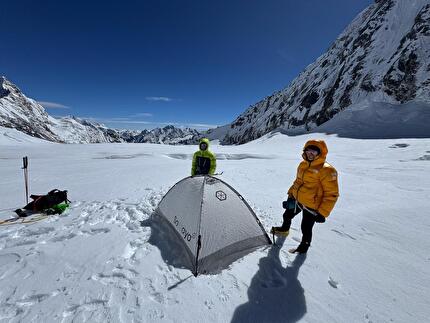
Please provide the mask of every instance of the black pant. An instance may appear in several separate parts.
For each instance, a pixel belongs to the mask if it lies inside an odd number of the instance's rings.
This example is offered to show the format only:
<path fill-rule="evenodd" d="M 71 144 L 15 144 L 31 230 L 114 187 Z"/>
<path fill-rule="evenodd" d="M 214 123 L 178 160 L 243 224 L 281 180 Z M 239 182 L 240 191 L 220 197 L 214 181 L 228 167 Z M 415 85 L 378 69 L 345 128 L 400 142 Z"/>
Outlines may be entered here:
<path fill-rule="evenodd" d="M 304 209 L 303 208 L 302 220 L 301 224 L 302 238 L 302 242 L 306 242 L 310 244 L 312 237 L 312 230 L 315 223 L 315 216 L 311 213 Z M 291 225 L 291 221 L 296 215 L 302 211 L 298 205 L 296 208 L 288 209 L 284 212 L 283 217 L 284 221 L 282 227 L 284 229 L 289 229 Z"/>

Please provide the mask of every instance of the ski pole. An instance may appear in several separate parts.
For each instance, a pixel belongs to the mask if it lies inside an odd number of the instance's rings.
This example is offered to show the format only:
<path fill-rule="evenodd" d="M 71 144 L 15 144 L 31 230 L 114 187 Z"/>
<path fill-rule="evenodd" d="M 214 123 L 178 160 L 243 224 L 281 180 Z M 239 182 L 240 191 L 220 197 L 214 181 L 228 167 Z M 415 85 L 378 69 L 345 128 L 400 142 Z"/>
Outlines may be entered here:
<path fill-rule="evenodd" d="M 23 168 L 22 168 L 24 172 L 25 189 L 26 195 L 26 204 L 28 204 L 28 157 L 26 156 L 24 157 L 23 158 Z"/>

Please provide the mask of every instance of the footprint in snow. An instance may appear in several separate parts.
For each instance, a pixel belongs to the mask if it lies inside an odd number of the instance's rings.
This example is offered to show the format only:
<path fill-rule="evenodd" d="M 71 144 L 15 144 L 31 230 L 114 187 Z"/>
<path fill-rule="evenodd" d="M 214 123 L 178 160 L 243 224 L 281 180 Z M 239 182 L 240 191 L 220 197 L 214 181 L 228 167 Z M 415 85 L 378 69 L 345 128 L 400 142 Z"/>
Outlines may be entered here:
<path fill-rule="evenodd" d="M 368 323 L 373 323 L 373 322 L 370 318 L 369 314 L 365 314 L 364 319 L 365 317 L 365 322 Z"/>
<path fill-rule="evenodd" d="M 73 233 L 68 234 L 59 236 L 57 236 L 51 239 L 50 241 L 55 242 L 60 242 L 64 241 L 69 240 L 77 236 L 77 234 Z"/>
<path fill-rule="evenodd" d="M 336 289 L 338 288 L 339 284 L 340 283 L 335 280 L 330 276 L 329 277 L 328 282 L 330 286 Z"/>
<path fill-rule="evenodd" d="M 204 304 L 205 304 L 205 305 L 208 309 L 212 309 L 212 308 L 214 305 L 213 301 L 209 300 L 206 300 Z"/>
<path fill-rule="evenodd" d="M 218 297 L 220 301 L 225 303 L 226 302 L 228 301 L 230 297 L 229 296 L 227 293 L 223 292 L 221 292 L 218 296 Z"/>
<path fill-rule="evenodd" d="M 0 255 L 0 280 L 5 278 L 16 273 L 17 272 L 22 268 L 26 266 L 25 261 L 23 263 L 22 258 L 19 254 L 15 253 L 6 253 L 8 254 Z"/>
<path fill-rule="evenodd" d="M 105 310 L 109 302 L 108 300 L 96 299 L 89 301 L 82 304 L 69 306 L 63 313 L 63 318 L 74 315 L 75 316 L 82 312 L 89 312 L 93 313 L 94 311 L 101 310 Z"/>
<path fill-rule="evenodd" d="M 121 265 L 119 265 L 113 269 L 113 272 L 123 272 L 126 277 L 130 278 L 137 278 L 135 277 L 139 276 L 139 272 L 136 271 L 136 270 L 128 268 L 125 268 Z"/>
<path fill-rule="evenodd" d="M 25 230 L 22 232 L 24 237 L 36 237 L 48 234 L 51 232 L 55 231 L 55 228 L 53 227 L 40 227 L 40 228 L 33 230 Z"/>
<path fill-rule="evenodd" d="M 0 306 L 0 320 L 7 319 L 11 319 L 15 318 L 19 315 L 23 313 L 23 311 L 21 308 L 14 305 L 8 304 L 4 304 Z"/>
<path fill-rule="evenodd" d="M 82 229 L 81 234 L 86 235 L 94 235 L 103 233 L 107 233 L 111 231 L 110 230 L 109 228 L 95 228 L 97 229 L 83 230 Z"/>
<path fill-rule="evenodd" d="M 35 244 L 38 242 L 34 240 L 28 240 L 26 241 L 21 241 L 14 243 L 11 242 L 7 244 L 5 248 L 10 248 L 14 247 L 25 246 Z"/>
<path fill-rule="evenodd" d="M 146 246 L 145 246 L 145 242 L 141 237 L 137 239 L 129 242 L 125 248 L 123 255 L 123 259 L 124 258 L 131 262 L 135 262 L 139 260 L 137 256 L 137 253 L 142 250 L 147 251 L 148 247 Z"/>
<path fill-rule="evenodd" d="M 295 237 L 292 237 L 293 240 L 300 243 L 301 242 L 301 238 L 297 237 L 293 236 Z"/>
<path fill-rule="evenodd" d="M 15 253 L 7 253 L 9 254 L 0 255 L 0 267 L 4 265 L 7 265 L 13 262 L 19 262 L 21 261 L 21 257 L 19 254 Z"/>
<path fill-rule="evenodd" d="M 120 288 L 130 289 L 131 288 L 135 285 L 135 281 L 131 280 L 132 279 L 127 278 L 125 274 L 120 272 L 116 272 L 111 275 L 107 275 L 102 273 L 100 273 L 91 277 L 93 280 L 98 281 L 103 284 L 106 285 L 113 285 Z"/>
<path fill-rule="evenodd" d="M 158 309 L 150 309 L 147 315 L 148 321 L 152 321 L 162 319 L 166 316 L 165 315 L 163 311 Z"/>
<path fill-rule="evenodd" d="M 331 231 L 332 231 L 343 237 L 345 237 L 349 238 L 353 240 L 357 240 L 356 238 L 342 231 L 334 229 L 331 229 Z"/>
<path fill-rule="evenodd" d="M 19 306 L 31 306 L 35 304 L 39 303 L 52 296 L 51 294 L 36 294 L 31 296 L 25 297 L 22 299 L 16 302 L 15 304 Z"/>

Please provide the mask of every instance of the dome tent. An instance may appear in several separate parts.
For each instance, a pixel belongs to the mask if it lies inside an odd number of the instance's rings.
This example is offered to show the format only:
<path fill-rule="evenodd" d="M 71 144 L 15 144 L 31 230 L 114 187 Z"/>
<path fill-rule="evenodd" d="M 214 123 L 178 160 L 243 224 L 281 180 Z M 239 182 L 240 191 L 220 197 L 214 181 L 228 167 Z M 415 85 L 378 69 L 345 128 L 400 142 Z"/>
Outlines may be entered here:
<path fill-rule="evenodd" d="M 185 178 L 174 185 L 163 198 L 157 208 L 157 213 L 169 223 L 183 243 L 189 257 L 188 262 L 189 268 L 196 276 L 200 273 L 211 273 L 225 267 L 235 260 L 252 251 L 254 248 L 272 243 L 257 217 L 251 208 L 239 193 L 228 184 L 217 178 L 208 175 Z"/>

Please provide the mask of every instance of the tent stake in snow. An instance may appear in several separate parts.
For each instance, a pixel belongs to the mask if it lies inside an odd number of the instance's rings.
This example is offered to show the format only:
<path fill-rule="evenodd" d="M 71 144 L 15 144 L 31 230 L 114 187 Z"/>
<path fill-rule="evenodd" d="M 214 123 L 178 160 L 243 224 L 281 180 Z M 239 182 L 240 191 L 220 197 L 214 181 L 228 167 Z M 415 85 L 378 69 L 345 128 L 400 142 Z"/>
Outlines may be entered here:
<path fill-rule="evenodd" d="M 23 158 L 23 168 L 22 168 L 24 172 L 25 189 L 26 193 L 26 204 L 28 204 L 28 190 L 29 192 L 28 185 L 28 157 L 26 156 L 24 157 Z"/>

